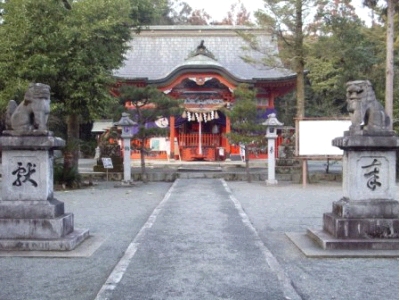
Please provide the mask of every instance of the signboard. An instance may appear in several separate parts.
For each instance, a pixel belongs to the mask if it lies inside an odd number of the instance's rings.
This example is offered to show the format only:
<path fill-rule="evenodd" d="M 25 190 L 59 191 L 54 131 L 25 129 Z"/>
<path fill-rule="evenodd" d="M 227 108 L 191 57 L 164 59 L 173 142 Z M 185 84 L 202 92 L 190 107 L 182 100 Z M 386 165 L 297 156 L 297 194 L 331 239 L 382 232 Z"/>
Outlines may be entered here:
<path fill-rule="evenodd" d="M 349 130 L 351 124 L 351 120 L 325 120 L 312 119 L 308 120 L 299 120 L 299 125 L 298 129 L 299 137 L 299 156 L 314 156 L 343 155 L 343 150 L 332 145 L 332 140 L 337 137 L 342 137 L 345 131 Z"/>
<path fill-rule="evenodd" d="M 169 140 L 167 143 L 167 139 L 164 137 L 160 137 L 156 138 L 151 138 L 150 141 L 150 147 L 152 151 L 167 151 Z"/>
<path fill-rule="evenodd" d="M 102 158 L 103 167 L 106 169 L 113 169 L 113 166 L 111 158 L 105 157 Z"/>

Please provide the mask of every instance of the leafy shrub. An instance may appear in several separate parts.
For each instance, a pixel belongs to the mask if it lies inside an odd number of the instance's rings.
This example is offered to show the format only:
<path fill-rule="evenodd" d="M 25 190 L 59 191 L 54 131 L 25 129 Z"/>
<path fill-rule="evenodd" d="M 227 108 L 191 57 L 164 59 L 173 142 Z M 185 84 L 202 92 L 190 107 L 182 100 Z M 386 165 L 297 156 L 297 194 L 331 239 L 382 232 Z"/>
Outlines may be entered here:
<path fill-rule="evenodd" d="M 79 173 L 77 168 L 65 168 L 63 162 L 54 162 L 54 184 L 58 184 L 71 188 L 77 188 L 81 186 L 81 176 Z"/>

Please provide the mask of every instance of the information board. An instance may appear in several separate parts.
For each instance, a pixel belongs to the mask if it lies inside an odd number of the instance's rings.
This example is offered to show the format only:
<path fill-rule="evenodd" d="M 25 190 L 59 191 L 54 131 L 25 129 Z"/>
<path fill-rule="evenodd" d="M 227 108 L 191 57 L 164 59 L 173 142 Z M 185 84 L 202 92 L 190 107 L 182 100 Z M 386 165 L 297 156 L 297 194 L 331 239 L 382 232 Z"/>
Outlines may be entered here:
<path fill-rule="evenodd" d="M 151 138 L 150 141 L 150 147 L 152 151 L 167 151 L 168 146 L 167 139 L 164 137 L 158 137 L 156 138 Z"/>
<path fill-rule="evenodd" d="M 111 158 L 105 157 L 102 158 L 103 167 L 106 169 L 113 169 L 113 166 Z"/>
<path fill-rule="evenodd" d="M 313 119 L 309 120 L 299 120 L 298 135 L 299 133 L 299 156 L 330 156 L 343 155 L 343 150 L 332 145 L 332 140 L 337 137 L 343 137 L 344 131 L 348 131 L 351 124 L 351 120 L 318 120 Z"/>

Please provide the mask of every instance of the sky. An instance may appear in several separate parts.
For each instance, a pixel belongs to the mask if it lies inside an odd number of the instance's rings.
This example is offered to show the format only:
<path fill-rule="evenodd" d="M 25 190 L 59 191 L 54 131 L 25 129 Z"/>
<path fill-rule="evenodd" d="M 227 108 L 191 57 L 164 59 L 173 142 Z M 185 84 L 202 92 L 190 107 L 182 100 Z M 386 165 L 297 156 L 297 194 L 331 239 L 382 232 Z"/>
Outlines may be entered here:
<path fill-rule="evenodd" d="M 238 2 L 238 0 L 183 0 L 186 2 L 194 9 L 203 9 L 209 14 L 210 14 L 213 20 L 220 21 L 225 17 L 230 9 L 231 5 Z M 249 12 L 253 12 L 264 8 L 264 0 L 241 0 L 241 1 Z M 356 9 L 357 13 L 361 14 L 363 20 L 367 21 L 368 17 L 368 9 L 362 7 L 362 0 L 352 0 L 352 4 Z"/>

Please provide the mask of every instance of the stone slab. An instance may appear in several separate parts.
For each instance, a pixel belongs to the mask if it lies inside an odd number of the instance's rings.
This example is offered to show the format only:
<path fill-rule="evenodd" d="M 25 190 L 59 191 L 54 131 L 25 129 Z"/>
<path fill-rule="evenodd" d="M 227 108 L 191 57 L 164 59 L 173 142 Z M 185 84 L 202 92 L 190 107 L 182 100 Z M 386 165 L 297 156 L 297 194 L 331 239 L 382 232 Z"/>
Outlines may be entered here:
<path fill-rule="evenodd" d="M 72 213 L 68 213 L 53 219 L 0 219 L 0 240 L 3 239 L 56 239 L 64 237 L 74 231 L 74 218 Z"/>
<path fill-rule="evenodd" d="M 286 232 L 285 234 L 294 245 L 306 256 L 310 258 L 399 258 L 399 250 L 338 250 L 340 249 L 333 250 L 323 249 L 305 233 L 291 232 Z"/>
<path fill-rule="evenodd" d="M 346 239 L 334 238 L 333 236 L 322 230 L 307 229 L 307 235 L 318 244 L 321 248 L 331 250 L 399 250 L 399 239 Z"/>
<path fill-rule="evenodd" d="M 332 235 L 333 237 L 343 239 L 350 239 L 359 238 L 363 239 L 368 238 L 381 238 L 393 236 L 398 238 L 399 234 L 399 219 L 393 218 L 394 219 L 384 218 L 342 218 L 332 213 L 323 213 L 323 229 Z"/>
<path fill-rule="evenodd" d="M 64 214 L 64 203 L 55 199 L 48 201 L 0 201 L 0 219 L 40 219 L 55 218 L 60 216 Z"/>
<path fill-rule="evenodd" d="M 190 166 L 178 167 L 177 171 L 180 172 L 193 172 L 191 173 L 200 172 L 222 172 L 222 168 L 219 166 L 205 166 L 193 165 L 195 166 Z"/>
<path fill-rule="evenodd" d="M 343 155 L 343 197 L 353 201 L 376 200 L 386 199 L 389 200 L 396 200 L 397 193 L 396 186 L 396 151 L 345 151 Z"/>
<path fill-rule="evenodd" d="M 57 239 L 46 240 L 42 239 L 0 239 L 0 251 L 69 251 L 74 249 L 86 239 L 89 237 L 89 229 L 77 229 L 69 234 L 61 238 Z"/>
<path fill-rule="evenodd" d="M 367 132 L 361 132 L 356 135 L 350 135 L 349 132 L 345 132 L 345 137 L 338 137 L 332 140 L 332 145 L 338 147 L 343 150 L 353 150 L 357 151 L 370 150 L 372 149 L 377 150 L 394 150 L 399 147 L 399 142 L 395 132 L 391 131 L 381 131 L 380 133 L 376 132 L 374 136 Z"/>
<path fill-rule="evenodd" d="M 2 150 L 2 201 L 47 201 L 53 198 L 53 158 L 50 151 L 10 150 Z"/>
<path fill-rule="evenodd" d="M 332 212 L 336 215 L 343 218 L 399 218 L 399 202 L 392 200 L 376 200 L 354 201 L 349 201 L 345 199 L 333 202 L 332 208 L 333 206 Z"/>
<path fill-rule="evenodd" d="M 89 235 L 87 238 L 73 249 L 68 251 L 54 251 L 50 250 L 46 251 L 33 251 L 35 250 L 27 251 L 22 251 L 16 250 L 10 251 L 4 250 L 0 250 L 0 257 L 33 257 L 56 258 L 77 258 L 81 257 L 87 258 L 92 256 L 100 247 L 106 239 L 105 237 L 94 235 Z"/>
<path fill-rule="evenodd" d="M 59 137 L 49 136 L 6 136 L 4 135 L 0 137 L 0 144 L 3 151 L 6 150 L 49 150 L 62 149 L 65 145 L 65 141 Z"/>

